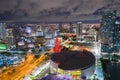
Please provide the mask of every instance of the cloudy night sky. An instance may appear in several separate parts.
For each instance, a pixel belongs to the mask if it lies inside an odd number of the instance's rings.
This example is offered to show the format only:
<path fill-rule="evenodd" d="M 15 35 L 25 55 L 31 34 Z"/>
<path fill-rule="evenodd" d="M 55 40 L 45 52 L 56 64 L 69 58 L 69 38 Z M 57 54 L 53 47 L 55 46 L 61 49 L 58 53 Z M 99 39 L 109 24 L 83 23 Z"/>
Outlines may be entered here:
<path fill-rule="evenodd" d="M 21 17 L 21 16 L 25 17 L 23 16 L 29 16 L 27 17 L 32 16 L 57 16 L 68 15 L 70 16 L 75 15 L 73 16 L 78 15 L 99 15 L 103 12 L 105 11 L 114 9 L 117 10 L 117 13 L 120 14 L 120 10 L 117 9 L 120 9 L 120 1 L 118 0 L 0 0 L 0 15 L 5 15 Z"/>

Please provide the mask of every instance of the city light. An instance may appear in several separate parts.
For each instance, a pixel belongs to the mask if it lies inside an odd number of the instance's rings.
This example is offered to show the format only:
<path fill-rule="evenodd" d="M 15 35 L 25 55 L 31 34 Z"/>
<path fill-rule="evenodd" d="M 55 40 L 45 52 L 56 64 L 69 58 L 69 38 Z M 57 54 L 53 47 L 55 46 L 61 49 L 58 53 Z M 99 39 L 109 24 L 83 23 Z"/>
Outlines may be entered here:
<path fill-rule="evenodd" d="M 75 2 L 69 0 L 63 4 L 61 0 L 60 3 L 61 4 L 69 8 L 65 8 L 60 5 L 59 4 L 59 8 L 54 8 L 54 6 L 58 6 L 55 3 L 52 7 L 48 8 L 44 4 L 41 5 L 43 1 L 40 2 L 41 7 L 39 7 L 41 11 L 38 10 L 34 12 L 33 8 L 37 9 L 39 3 L 35 3 L 30 1 L 30 8 L 22 10 L 23 7 L 27 8 L 29 4 L 24 3 L 24 0 L 22 1 L 18 0 L 18 6 L 13 6 L 17 9 L 10 9 L 11 13 L 5 9 L 6 12 L 0 13 L 0 70 L 0 80 L 45 80 L 50 78 L 53 80 L 61 79 L 59 80 L 109 80 L 107 79 L 114 80 L 120 80 L 120 51 L 120 17 L 118 16 L 120 11 L 117 14 L 116 10 L 112 10 L 108 11 L 106 7 L 110 7 L 112 5 L 106 6 L 103 8 L 101 7 L 100 9 L 92 10 L 93 14 L 87 10 L 91 14 L 85 14 L 79 15 L 80 11 L 83 7 L 78 7 L 80 2 L 76 0 L 75 3 L 78 2 L 78 3 L 72 6 Z M 36 13 L 36 16 L 32 17 L 30 15 Z M 29 10 L 33 10 L 33 11 L 28 14 Z M 37 16 L 37 12 L 39 12 L 40 16 Z M 102 16 L 97 17 L 97 13 Z M 91 8 L 87 1 L 87 5 Z M 44 5 L 45 7 L 43 10 L 42 7 Z M 51 5 L 54 1 L 50 3 L 47 1 Z M 92 6 L 97 6 L 97 2 L 95 5 Z M 83 6 L 85 2 L 83 0 Z M 23 3 L 27 5 L 25 7 Z M 20 16 L 17 16 L 19 12 Z M 112 3 L 117 3 L 116 1 Z M 88 8 L 84 8 L 85 10 Z M 4 16 L 7 14 L 8 16 Z M 70 4 L 68 3 L 70 1 Z M 100 3 L 99 6 L 100 8 Z"/>

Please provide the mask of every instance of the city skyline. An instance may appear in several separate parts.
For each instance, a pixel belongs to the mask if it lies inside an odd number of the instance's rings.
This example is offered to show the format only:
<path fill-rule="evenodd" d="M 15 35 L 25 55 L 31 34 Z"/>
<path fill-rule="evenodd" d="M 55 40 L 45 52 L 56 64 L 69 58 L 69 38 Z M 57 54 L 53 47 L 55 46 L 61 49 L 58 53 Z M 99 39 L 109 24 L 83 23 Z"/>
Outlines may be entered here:
<path fill-rule="evenodd" d="M 60 79 L 61 80 L 101 80 L 120 80 L 120 75 L 119 77 L 120 71 L 120 16 L 119 18 L 120 12 L 120 0 L 1 0 L 0 3 L 0 74 L 0 80 L 56 80 Z"/>

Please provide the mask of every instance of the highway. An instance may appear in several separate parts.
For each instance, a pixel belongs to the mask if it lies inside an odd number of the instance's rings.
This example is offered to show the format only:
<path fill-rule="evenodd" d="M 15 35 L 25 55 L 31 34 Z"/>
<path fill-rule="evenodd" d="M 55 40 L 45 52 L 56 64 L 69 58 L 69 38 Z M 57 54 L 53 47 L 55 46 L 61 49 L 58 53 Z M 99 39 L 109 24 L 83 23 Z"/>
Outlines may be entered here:
<path fill-rule="evenodd" d="M 3 71 L 0 75 L 0 80 L 19 80 L 27 75 L 29 75 L 35 67 L 44 61 L 45 57 L 46 56 L 42 55 L 37 59 L 35 58 L 33 54 L 29 53 L 26 55 L 26 60 L 18 65 L 18 66 L 8 68 L 7 70 Z"/>
<path fill-rule="evenodd" d="M 41 64 L 37 66 L 38 67 L 34 69 L 31 74 L 24 77 L 23 80 L 31 80 L 31 76 L 33 80 L 35 78 L 36 79 L 38 77 L 42 77 L 47 73 L 49 72 L 50 61 L 48 60 L 46 61 Z"/>

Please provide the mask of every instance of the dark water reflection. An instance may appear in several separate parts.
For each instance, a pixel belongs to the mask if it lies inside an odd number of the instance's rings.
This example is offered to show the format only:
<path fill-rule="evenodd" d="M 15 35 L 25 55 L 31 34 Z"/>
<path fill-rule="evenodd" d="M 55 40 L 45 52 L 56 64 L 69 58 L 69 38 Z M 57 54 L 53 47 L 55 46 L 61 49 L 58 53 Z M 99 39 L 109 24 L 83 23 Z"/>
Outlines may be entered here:
<path fill-rule="evenodd" d="M 103 71 L 104 69 L 105 80 L 120 80 L 120 62 L 118 63 L 119 62 L 110 61 L 106 59 L 101 59 L 102 63 Z"/>

